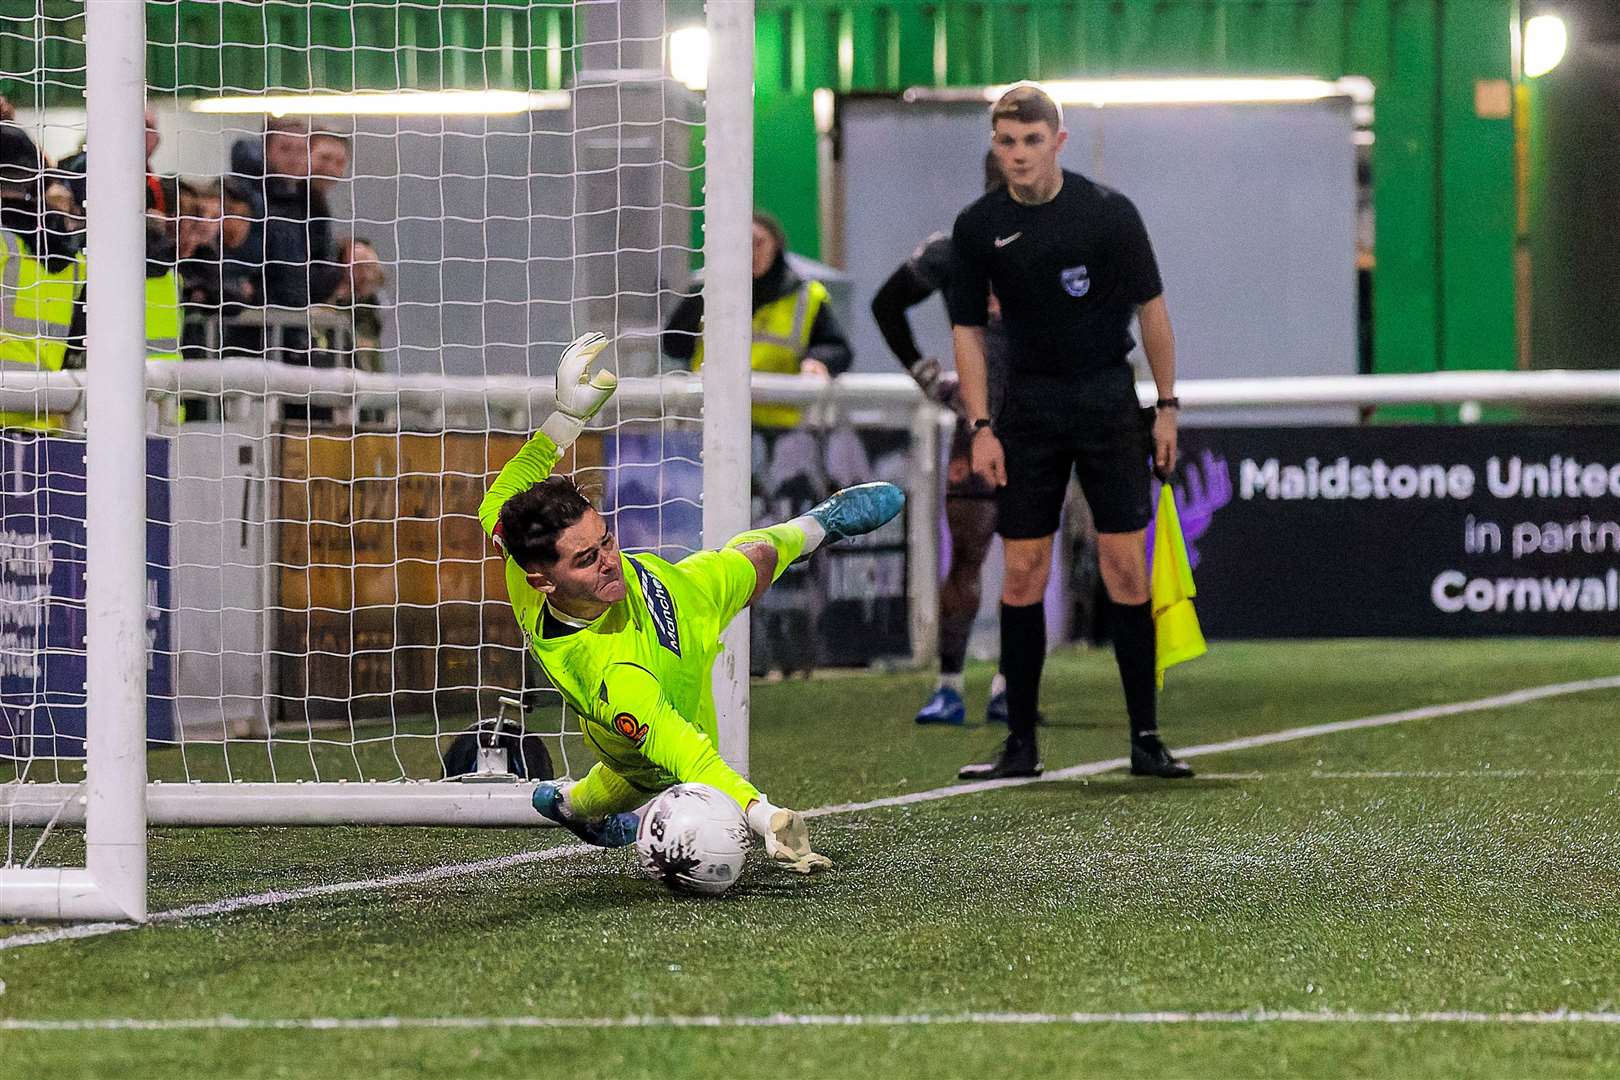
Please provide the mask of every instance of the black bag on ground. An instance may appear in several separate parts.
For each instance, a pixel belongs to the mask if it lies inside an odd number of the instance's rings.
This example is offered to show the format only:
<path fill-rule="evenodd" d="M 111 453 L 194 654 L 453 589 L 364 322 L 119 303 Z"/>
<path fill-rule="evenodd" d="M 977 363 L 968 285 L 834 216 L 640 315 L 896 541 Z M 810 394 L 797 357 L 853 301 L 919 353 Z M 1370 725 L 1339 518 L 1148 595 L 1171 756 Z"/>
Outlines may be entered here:
<path fill-rule="evenodd" d="M 541 735 L 524 733 L 521 723 L 514 719 L 485 719 L 454 738 L 442 756 L 445 779 L 479 772 L 478 753 L 480 741 L 487 748 L 495 745 L 503 752 L 506 769 L 520 779 L 547 780 L 556 778 L 552 762 Z"/>

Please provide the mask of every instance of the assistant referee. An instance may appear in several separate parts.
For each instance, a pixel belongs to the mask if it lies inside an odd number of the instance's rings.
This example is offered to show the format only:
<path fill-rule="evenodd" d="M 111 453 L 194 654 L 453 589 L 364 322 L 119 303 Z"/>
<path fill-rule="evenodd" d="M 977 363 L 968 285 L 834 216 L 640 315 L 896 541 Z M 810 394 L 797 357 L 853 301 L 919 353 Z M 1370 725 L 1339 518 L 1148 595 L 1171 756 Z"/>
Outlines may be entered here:
<path fill-rule="evenodd" d="M 1037 86 L 1025 82 L 1007 91 L 992 108 L 992 147 L 1009 185 L 982 197 L 958 215 L 952 238 L 956 261 L 948 299 L 962 397 L 972 430 L 973 471 L 1000 487 L 997 527 L 1005 542 L 1000 657 L 1007 684 L 1009 736 L 994 760 L 961 768 L 965 780 L 1038 775 L 1042 769 L 1035 736 L 1037 698 L 1046 648 L 1043 597 L 1049 575 L 1053 542 L 1071 470 L 1077 475 L 1098 527 L 1100 569 L 1109 599 L 1110 626 L 1129 719 L 1132 773 L 1172 779 L 1193 775 L 1161 742 L 1156 726 L 1155 639 L 1149 601 L 1144 531 L 1151 518 L 1150 467 L 1165 473 L 1175 464 L 1178 402 L 1174 395 L 1175 346 L 1156 260 L 1142 219 L 1128 198 L 1057 164 L 1067 134 L 1058 104 Z M 989 412 L 985 347 L 988 296 L 993 287 L 1009 346 L 1007 392 L 997 416 Z M 1150 425 L 1136 398 L 1128 355 L 1133 346 L 1129 325 L 1135 314 L 1159 397 Z"/>

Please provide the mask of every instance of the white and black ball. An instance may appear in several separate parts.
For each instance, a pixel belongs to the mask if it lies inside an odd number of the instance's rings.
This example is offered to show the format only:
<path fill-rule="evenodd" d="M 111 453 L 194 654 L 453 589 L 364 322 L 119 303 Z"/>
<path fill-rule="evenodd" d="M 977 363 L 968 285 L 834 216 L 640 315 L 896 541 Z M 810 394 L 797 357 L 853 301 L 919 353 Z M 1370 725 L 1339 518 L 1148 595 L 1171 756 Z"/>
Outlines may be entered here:
<path fill-rule="evenodd" d="M 642 813 L 636 843 L 637 860 L 642 870 L 677 892 L 718 895 L 729 889 L 740 877 L 752 837 L 742 811 L 734 799 L 712 786 L 691 783 L 672 786 L 652 801 Z"/>

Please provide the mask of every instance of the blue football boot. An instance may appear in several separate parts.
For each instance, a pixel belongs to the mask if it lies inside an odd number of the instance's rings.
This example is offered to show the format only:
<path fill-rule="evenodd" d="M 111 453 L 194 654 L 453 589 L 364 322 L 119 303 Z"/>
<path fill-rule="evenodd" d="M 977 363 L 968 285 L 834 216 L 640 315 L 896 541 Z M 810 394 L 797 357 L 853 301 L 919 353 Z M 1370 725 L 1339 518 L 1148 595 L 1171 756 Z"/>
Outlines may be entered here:
<path fill-rule="evenodd" d="M 1004 690 L 991 696 L 988 701 L 986 711 L 986 723 L 1006 726 L 1009 721 L 1009 714 L 1006 691 Z M 1043 713 L 1037 711 L 1036 722 L 1038 726 L 1045 726 L 1048 722 Z"/>
<path fill-rule="evenodd" d="M 841 489 L 807 512 L 825 529 L 827 544 L 873 531 L 897 516 L 904 505 L 905 497 L 899 486 L 886 482 L 870 482 Z"/>
<path fill-rule="evenodd" d="M 986 711 L 986 723 L 1007 726 L 1009 713 L 1006 693 L 1003 689 L 1001 692 L 992 694 L 988 701 Z"/>
<path fill-rule="evenodd" d="M 916 714 L 915 723 L 922 725 L 962 725 L 965 721 L 966 710 L 964 702 L 960 694 L 951 687 L 939 686 L 931 698 Z"/>
<path fill-rule="evenodd" d="M 635 842 L 639 821 L 635 813 L 628 812 L 609 815 L 595 821 L 577 820 L 564 812 L 563 783 L 554 781 L 544 781 L 537 784 L 531 800 L 535 810 L 548 820 L 567 829 L 581 840 L 592 845 L 607 848 L 623 847 Z"/>

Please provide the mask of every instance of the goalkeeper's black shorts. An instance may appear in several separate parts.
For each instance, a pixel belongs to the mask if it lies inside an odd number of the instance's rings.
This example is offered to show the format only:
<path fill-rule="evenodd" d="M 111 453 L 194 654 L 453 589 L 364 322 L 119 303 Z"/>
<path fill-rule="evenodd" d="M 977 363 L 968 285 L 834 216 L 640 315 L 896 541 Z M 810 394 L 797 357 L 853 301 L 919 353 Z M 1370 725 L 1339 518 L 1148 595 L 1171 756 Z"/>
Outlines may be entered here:
<path fill-rule="evenodd" d="M 1086 380 L 1016 377 L 995 426 L 1006 459 L 1007 483 L 999 494 L 997 530 L 1006 540 L 1039 538 L 1056 533 L 1071 471 L 1077 477 L 1100 533 L 1126 533 L 1144 529 L 1151 519 L 1151 411 L 1139 408 L 1128 368 L 1121 364 L 1119 370 Z"/>

